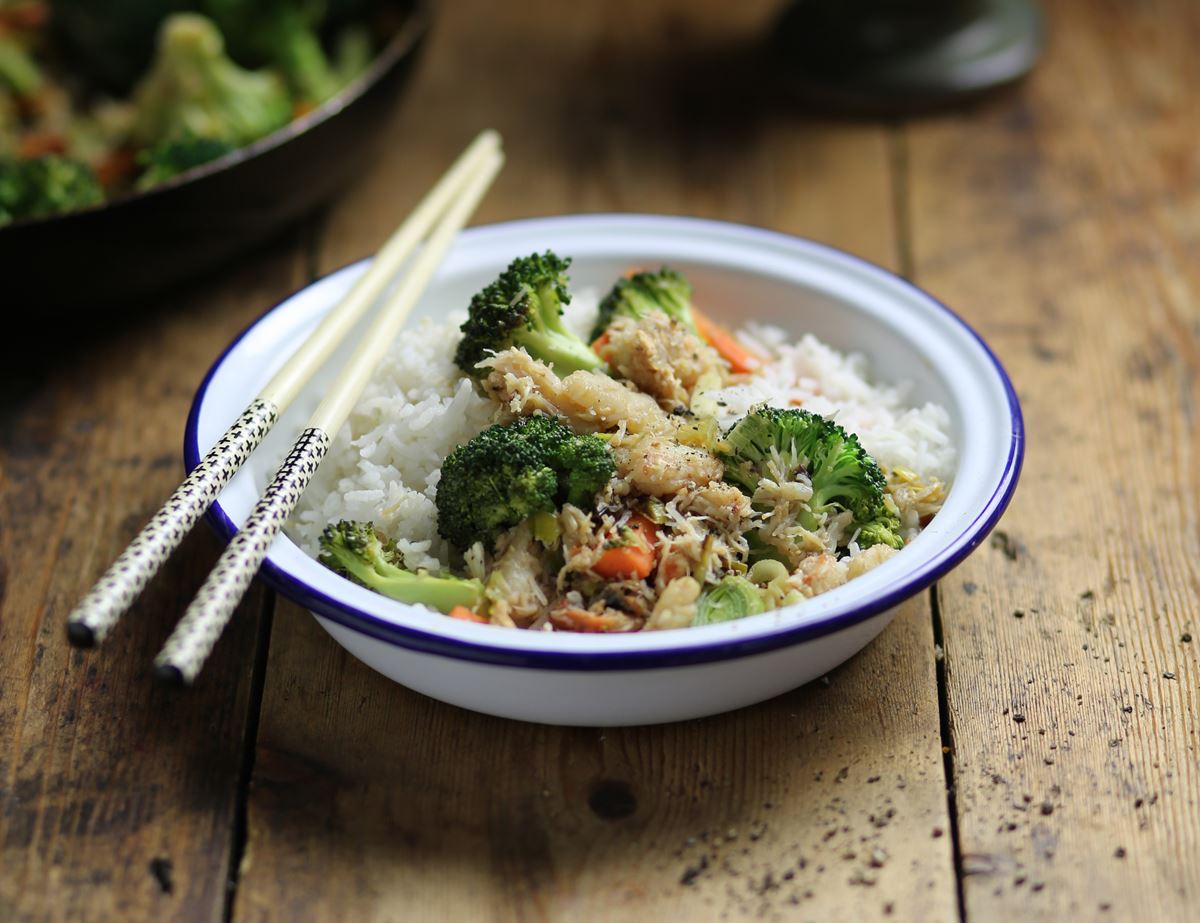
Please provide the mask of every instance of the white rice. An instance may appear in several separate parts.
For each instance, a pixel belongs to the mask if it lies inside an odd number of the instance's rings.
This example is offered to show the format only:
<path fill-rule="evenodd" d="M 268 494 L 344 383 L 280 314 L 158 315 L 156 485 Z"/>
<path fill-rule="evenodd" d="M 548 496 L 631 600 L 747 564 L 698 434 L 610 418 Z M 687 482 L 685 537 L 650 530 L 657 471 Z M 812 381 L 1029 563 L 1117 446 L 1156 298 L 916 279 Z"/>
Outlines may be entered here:
<path fill-rule="evenodd" d="M 493 421 L 494 404 L 479 395 L 452 362 L 464 313 L 436 322 L 425 319 L 395 342 L 305 493 L 286 530 L 308 552 L 315 555 L 324 526 L 342 519 L 371 520 L 397 541 L 410 567 L 444 568 L 450 561 L 450 547 L 437 535 L 435 497 L 442 459 Z M 865 448 L 887 467 L 904 466 L 925 477 L 950 481 L 955 463 L 949 415 L 943 407 L 929 403 L 917 409 L 906 405 L 904 385 L 872 385 L 864 356 L 839 353 L 809 335 L 791 345 L 783 329 L 751 324 L 738 335 L 771 360 L 754 381 L 708 393 L 718 401 L 721 425 L 731 424 L 754 405 L 799 406 L 830 417 L 858 435 Z M 599 293 L 580 290 L 567 309 L 566 324 L 586 338 L 595 317 Z"/>

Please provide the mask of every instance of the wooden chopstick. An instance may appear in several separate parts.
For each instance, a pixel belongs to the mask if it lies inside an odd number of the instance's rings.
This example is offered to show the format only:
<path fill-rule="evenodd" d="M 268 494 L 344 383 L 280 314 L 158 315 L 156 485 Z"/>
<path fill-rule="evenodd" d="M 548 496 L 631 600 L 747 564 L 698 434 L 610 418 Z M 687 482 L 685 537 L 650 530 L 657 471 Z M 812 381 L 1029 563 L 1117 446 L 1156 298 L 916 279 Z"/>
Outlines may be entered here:
<path fill-rule="evenodd" d="M 215 643 L 253 579 L 274 540 L 329 449 L 330 443 L 346 419 L 460 230 L 465 225 L 505 161 L 501 151 L 493 151 L 442 218 L 399 285 L 369 327 L 241 529 L 234 536 L 155 660 L 155 676 L 168 681 L 191 683 L 198 674 Z"/>
<path fill-rule="evenodd" d="M 68 637 L 75 646 L 91 647 L 103 639 L 269 431 L 311 377 L 388 286 L 401 265 L 472 180 L 500 149 L 500 136 L 490 129 L 479 134 L 379 251 L 366 272 L 273 377 L 70 614 L 67 621 Z"/>

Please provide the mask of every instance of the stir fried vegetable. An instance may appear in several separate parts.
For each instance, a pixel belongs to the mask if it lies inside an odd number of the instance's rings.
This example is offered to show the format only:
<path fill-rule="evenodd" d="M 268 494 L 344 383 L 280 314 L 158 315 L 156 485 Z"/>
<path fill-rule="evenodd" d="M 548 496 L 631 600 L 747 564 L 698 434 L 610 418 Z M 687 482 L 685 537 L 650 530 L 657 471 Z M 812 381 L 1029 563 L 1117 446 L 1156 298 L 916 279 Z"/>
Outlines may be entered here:
<path fill-rule="evenodd" d="M 455 606 L 452 617 L 508 627 L 600 633 L 671 629 L 731 622 L 802 602 L 843 584 L 888 560 L 937 511 L 945 495 L 943 484 L 900 466 L 885 470 L 847 428 L 805 408 L 756 405 L 742 415 L 723 411 L 730 395 L 770 393 L 770 381 L 748 382 L 766 362 L 693 308 L 691 284 L 674 269 L 635 273 L 618 281 L 600 305 L 594 352 L 563 321 L 569 261 L 548 251 L 517 259 L 473 300 L 457 346 L 456 364 L 478 395 L 493 400 L 497 422 L 448 453 L 435 477 L 437 526 L 444 551 L 484 588 L 480 602 Z M 769 375 L 787 374 L 781 360 Z"/>
<path fill-rule="evenodd" d="M 0 157 L 33 160 L 53 154 L 78 163 L 99 183 L 101 196 L 44 195 L 36 208 L 7 206 L 5 222 L 69 211 L 136 190 L 146 189 L 278 130 L 295 116 L 325 102 L 367 67 L 375 49 L 369 24 L 376 12 L 374 0 L 44 0 L 13 0 L 0 6 Z"/>

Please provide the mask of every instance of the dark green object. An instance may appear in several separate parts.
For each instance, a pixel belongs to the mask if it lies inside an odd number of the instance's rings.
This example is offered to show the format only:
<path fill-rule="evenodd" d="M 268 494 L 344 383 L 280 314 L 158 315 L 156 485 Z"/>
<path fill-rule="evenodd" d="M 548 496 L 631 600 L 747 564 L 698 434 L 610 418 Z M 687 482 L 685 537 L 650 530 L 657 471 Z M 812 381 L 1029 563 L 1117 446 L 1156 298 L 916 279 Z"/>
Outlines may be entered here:
<path fill-rule="evenodd" d="M 534 358 L 551 365 L 560 376 L 579 370 L 602 368 L 607 364 L 562 322 L 563 305 L 570 302 L 566 273 L 571 261 L 548 251 L 514 259 L 499 277 L 472 298 L 467 319 L 460 328 L 463 336 L 456 350 L 455 362 L 465 374 L 481 378 L 487 373 L 477 364 L 494 353 L 513 347 L 522 347 Z"/>
<path fill-rule="evenodd" d="M 799 408 L 780 409 L 761 405 L 733 426 L 725 436 L 719 455 L 725 466 L 724 478 L 752 497 L 762 478 L 785 484 L 806 473 L 811 482 L 813 494 L 796 519 L 801 526 L 811 531 L 820 526 L 820 516 L 847 511 L 853 515 L 853 526 L 847 538 L 856 530 L 861 547 L 882 543 L 895 548 L 903 547 L 898 516 L 888 507 L 885 498 L 886 479 L 880 467 L 854 436 L 833 421 Z"/>
<path fill-rule="evenodd" d="M 896 114 L 940 108 L 1018 80 L 1032 69 L 1044 46 L 1044 23 L 1036 0 L 793 0 L 781 16 L 773 37 L 773 49 L 782 82 L 790 90 L 816 106 L 866 114 Z"/>
<path fill-rule="evenodd" d="M 349 580 L 381 594 L 403 602 L 424 604 L 445 613 L 459 605 L 474 610 L 483 602 L 483 585 L 479 580 L 409 571 L 405 568 L 404 560 L 395 542 L 379 534 L 371 522 L 341 521 L 326 528 L 321 536 L 319 560 L 324 565 Z"/>
<path fill-rule="evenodd" d="M 691 303 L 693 288 L 683 275 L 667 267 L 655 272 L 639 272 L 628 278 L 621 278 L 600 302 L 596 324 L 590 336 L 593 342 L 603 334 L 617 316 L 625 316 L 636 320 L 653 311 L 662 311 L 695 332 Z"/>
<path fill-rule="evenodd" d="M 565 502 L 589 510 L 594 506 L 595 495 L 610 479 L 616 469 L 607 445 L 595 435 L 578 436 L 561 421 L 540 414 L 508 424 L 495 424 L 452 452 L 443 463 L 436 495 L 439 534 L 463 551 L 479 540 L 489 549 L 500 534 L 538 513 L 555 513 Z"/>
<path fill-rule="evenodd" d="M 137 188 L 142 190 L 150 188 L 186 171 L 216 159 L 236 149 L 230 142 L 218 139 L 190 137 L 162 142 L 141 152 L 138 157 L 138 162 L 144 169 L 137 182 Z"/>
<path fill-rule="evenodd" d="M 277 68 L 284 76 L 293 92 L 300 98 L 317 105 L 334 94 L 342 85 L 321 44 L 319 29 L 326 16 L 326 4 L 320 0 L 205 0 L 202 6 L 224 35 L 231 56 L 245 66 Z"/>
<path fill-rule="evenodd" d="M 92 170 L 83 164 L 54 154 L 30 160 L 0 160 L 0 226 L 16 220 L 44 217 L 99 204 L 103 199 L 103 190 Z"/>

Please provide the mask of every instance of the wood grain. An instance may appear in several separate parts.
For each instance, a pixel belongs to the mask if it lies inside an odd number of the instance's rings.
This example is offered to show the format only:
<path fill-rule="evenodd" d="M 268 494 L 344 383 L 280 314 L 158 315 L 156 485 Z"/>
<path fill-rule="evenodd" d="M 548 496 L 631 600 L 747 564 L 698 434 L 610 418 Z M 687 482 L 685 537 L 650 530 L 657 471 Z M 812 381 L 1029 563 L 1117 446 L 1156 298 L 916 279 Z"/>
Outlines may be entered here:
<path fill-rule="evenodd" d="M 335 646 L 307 614 L 283 602 L 276 616 L 248 815 L 249 841 L 235 904 L 235 920 L 560 920 L 798 918 L 950 920 L 957 917 L 937 718 L 929 702 L 934 682 L 927 612 L 922 602 L 912 604 L 867 651 L 822 682 L 731 715 L 658 727 L 627 729 L 559 728 L 499 720 L 436 703 L 376 675 Z"/>
<path fill-rule="evenodd" d="M 1197 660 L 1200 601 L 1200 437 L 1195 410 L 1200 399 L 1200 181 L 1197 36 L 1200 20 L 1195 4 L 1159 2 L 1131 5 L 1094 1 L 1055 7 L 1055 41 L 1045 65 L 1021 93 L 960 116 L 914 125 L 908 133 L 913 253 L 917 279 L 966 315 L 997 349 L 1017 384 L 1028 424 L 1028 456 L 1020 490 L 995 540 L 940 586 L 967 915 L 970 920 L 1083 918 L 1193 920 L 1200 895 L 1200 665 Z"/>
<path fill-rule="evenodd" d="M 213 357 L 248 321 L 301 280 L 293 241 L 221 286 L 208 286 L 156 314 L 112 319 L 76 339 L 52 334 L 26 346 L 32 361 L 7 363 L 0 438 L 0 694 L 0 918 L 7 921 L 149 919 L 221 920 L 249 710 L 251 678 L 263 593 L 252 593 L 195 688 L 184 693 L 154 684 L 149 666 L 160 644 L 218 554 L 218 543 L 206 527 L 196 531 L 100 650 L 82 653 L 67 646 L 66 613 L 182 478 L 181 434 L 193 391 Z"/>
<path fill-rule="evenodd" d="M 248 813 L 248 845 L 234 908 L 234 920 L 578 919 L 875 918 L 950 920 L 958 913 L 943 771 L 929 606 L 922 597 L 863 655 L 822 683 L 732 715 L 666 727 L 614 730 L 552 728 L 495 720 L 444 706 L 388 682 L 351 659 L 296 607 L 282 603 L 276 615 Z M 504 133 L 510 163 L 481 211 L 480 221 L 584 210 L 683 212 L 762 224 L 823 238 L 890 265 L 896 260 L 887 134 L 881 127 L 805 121 L 785 103 L 752 95 L 762 82 L 751 53 L 774 4 L 520 4 L 461 3 L 445 7 L 423 68 L 394 123 L 384 128 L 395 154 L 334 209 L 323 235 L 318 264 L 327 270 L 373 250 L 459 147 L 483 124 Z"/>

